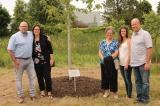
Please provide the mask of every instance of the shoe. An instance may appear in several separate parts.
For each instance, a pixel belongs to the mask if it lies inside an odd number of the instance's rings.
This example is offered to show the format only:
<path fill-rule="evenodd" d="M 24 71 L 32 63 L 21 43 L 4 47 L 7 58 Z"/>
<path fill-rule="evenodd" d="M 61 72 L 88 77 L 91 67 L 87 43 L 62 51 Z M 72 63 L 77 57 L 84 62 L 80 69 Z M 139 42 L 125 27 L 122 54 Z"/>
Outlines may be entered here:
<path fill-rule="evenodd" d="M 24 97 L 18 97 L 17 103 L 18 102 L 19 103 L 23 103 L 24 101 Z"/>
<path fill-rule="evenodd" d="M 52 95 L 48 95 L 49 100 L 50 99 L 53 99 L 53 96 Z"/>
<path fill-rule="evenodd" d="M 140 103 L 141 101 L 141 99 L 137 99 L 133 102 L 136 103 Z"/>
<path fill-rule="evenodd" d="M 113 97 L 114 99 L 118 99 L 118 94 L 114 94 Z"/>
<path fill-rule="evenodd" d="M 109 91 L 105 91 L 104 95 L 103 96 L 104 98 L 109 97 Z"/>
<path fill-rule="evenodd" d="M 132 97 L 130 97 L 126 96 L 126 98 L 128 101 L 132 99 Z"/>
<path fill-rule="evenodd" d="M 36 100 L 36 96 L 32 96 L 29 98 L 33 101 Z"/>
<path fill-rule="evenodd" d="M 50 92 L 48 92 L 48 97 L 49 99 L 53 99 L 52 93 Z"/>
<path fill-rule="evenodd" d="M 149 100 L 142 100 L 140 101 L 139 102 L 139 103 L 146 104 L 150 103 L 149 102 Z"/>
<path fill-rule="evenodd" d="M 40 92 L 40 96 L 41 98 L 45 97 L 45 92 L 43 91 Z"/>

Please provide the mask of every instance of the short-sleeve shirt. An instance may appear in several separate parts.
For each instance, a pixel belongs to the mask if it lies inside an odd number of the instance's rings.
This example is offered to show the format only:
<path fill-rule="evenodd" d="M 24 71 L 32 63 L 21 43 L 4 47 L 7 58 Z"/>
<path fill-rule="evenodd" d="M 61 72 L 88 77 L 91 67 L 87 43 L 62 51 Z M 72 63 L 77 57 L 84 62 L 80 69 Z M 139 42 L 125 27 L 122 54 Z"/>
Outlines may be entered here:
<path fill-rule="evenodd" d="M 99 49 L 102 53 L 104 58 L 112 55 L 112 53 L 115 53 L 113 52 L 118 51 L 118 41 L 114 40 L 112 40 L 112 42 L 108 44 L 107 44 L 106 40 L 103 40 L 100 42 Z M 103 63 L 103 60 L 100 60 L 100 63 Z M 117 59 L 116 57 L 114 60 Z"/>
<path fill-rule="evenodd" d="M 15 57 L 20 58 L 28 58 L 32 56 L 32 48 L 33 40 L 33 36 L 32 32 L 28 31 L 26 32 L 28 33 L 24 34 L 23 33 L 19 31 L 20 32 L 18 32 L 14 34 L 10 37 L 7 49 L 10 50 L 12 50 L 15 56 Z"/>
<path fill-rule="evenodd" d="M 147 48 L 152 48 L 152 42 L 151 35 L 146 31 L 142 29 L 141 29 L 137 32 L 133 32 L 131 39 L 131 66 L 133 66 L 133 67 L 142 65 L 146 63 L 146 54 Z"/>

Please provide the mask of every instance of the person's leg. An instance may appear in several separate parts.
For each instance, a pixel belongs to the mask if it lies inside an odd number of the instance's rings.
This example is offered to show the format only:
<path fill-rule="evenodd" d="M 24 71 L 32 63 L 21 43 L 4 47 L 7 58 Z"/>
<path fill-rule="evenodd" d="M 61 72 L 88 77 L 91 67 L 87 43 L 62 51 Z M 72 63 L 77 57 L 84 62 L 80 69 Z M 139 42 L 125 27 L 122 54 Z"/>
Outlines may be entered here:
<path fill-rule="evenodd" d="M 132 68 L 129 66 L 127 70 L 125 70 L 125 75 L 126 83 L 127 87 L 126 85 L 127 89 L 127 94 L 130 99 L 132 95 L 132 81 L 131 80 Z"/>
<path fill-rule="evenodd" d="M 143 101 L 147 101 L 148 103 L 149 99 L 149 80 L 150 74 L 150 70 L 144 70 L 144 65 L 140 66 L 139 68 L 142 78 L 142 99 Z"/>
<path fill-rule="evenodd" d="M 108 97 L 109 95 L 109 79 L 107 75 L 107 72 L 105 64 L 100 64 L 101 66 L 101 88 L 105 91 L 103 97 Z"/>
<path fill-rule="evenodd" d="M 120 71 L 122 76 L 124 80 L 126 91 L 128 97 L 128 90 L 126 78 L 124 67 L 125 66 L 120 66 Z"/>
<path fill-rule="evenodd" d="M 108 79 L 109 76 L 107 71 L 109 70 L 105 69 L 108 67 L 104 64 L 101 64 L 101 88 L 105 90 L 109 90 L 109 77 Z"/>
<path fill-rule="evenodd" d="M 113 69 L 114 70 L 111 70 L 115 72 L 112 72 L 111 78 L 112 77 L 110 80 L 110 91 L 115 92 L 119 91 L 118 90 L 118 83 L 117 78 L 118 80 L 117 76 L 118 76 L 117 70 Z"/>
<path fill-rule="evenodd" d="M 15 69 L 16 73 L 16 84 L 18 97 L 24 97 L 24 94 L 22 84 L 22 78 L 24 70 L 23 63 L 21 60 L 20 63 L 19 69 Z"/>
<path fill-rule="evenodd" d="M 135 67 L 133 68 L 134 70 L 135 82 L 136 86 L 137 98 L 139 102 L 142 98 L 142 78 L 140 72 L 139 67 Z"/>
<path fill-rule="evenodd" d="M 43 76 L 44 76 L 43 73 L 43 66 L 38 64 L 37 66 L 35 63 L 35 70 L 37 77 L 39 87 L 40 91 L 44 91 L 45 90 L 45 86 Z"/>
<path fill-rule="evenodd" d="M 44 64 L 44 68 L 43 72 L 45 81 L 46 89 L 47 92 L 51 92 L 52 90 L 52 86 L 51 73 L 51 68 L 49 64 Z"/>
<path fill-rule="evenodd" d="M 113 96 L 116 100 L 118 97 L 118 93 L 117 95 L 118 87 L 118 73 L 116 69 L 115 70 L 115 65 L 113 61 L 110 61 L 110 66 L 109 64 L 110 68 L 110 74 L 111 72 L 110 77 L 110 90 L 113 94 Z"/>
<path fill-rule="evenodd" d="M 36 97 L 35 96 L 35 92 L 34 85 L 34 81 L 36 76 L 34 66 L 33 60 L 32 59 L 28 59 L 30 60 L 27 60 L 28 64 L 26 68 L 27 73 L 29 80 L 30 94 L 31 97 Z M 33 98 L 31 98 L 31 99 L 32 99 Z"/>

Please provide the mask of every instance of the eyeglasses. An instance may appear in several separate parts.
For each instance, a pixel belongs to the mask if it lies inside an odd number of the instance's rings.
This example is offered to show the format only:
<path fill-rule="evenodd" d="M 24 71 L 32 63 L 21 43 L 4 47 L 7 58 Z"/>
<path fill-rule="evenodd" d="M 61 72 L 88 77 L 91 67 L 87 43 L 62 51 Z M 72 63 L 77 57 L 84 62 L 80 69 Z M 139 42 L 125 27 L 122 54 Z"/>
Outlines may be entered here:
<path fill-rule="evenodd" d="M 39 29 L 33 29 L 36 30 L 41 30 Z"/>
<path fill-rule="evenodd" d="M 22 27 L 29 27 L 27 26 L 19 26 Z"/>

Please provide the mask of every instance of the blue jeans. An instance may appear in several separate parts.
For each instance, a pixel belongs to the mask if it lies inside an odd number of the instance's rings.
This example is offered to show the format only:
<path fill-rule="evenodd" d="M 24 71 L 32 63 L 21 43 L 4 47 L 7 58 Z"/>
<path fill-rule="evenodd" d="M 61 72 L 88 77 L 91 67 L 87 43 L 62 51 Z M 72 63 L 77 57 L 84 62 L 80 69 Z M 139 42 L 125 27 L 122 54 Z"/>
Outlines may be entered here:
<path fill-rule="evenodd" d="M 120 68 L 121 74 L 124 80 L 127 94 L 127 95 L 130 99 L 132 95 L 132 83 L 131 79 L 132 69 L 129 65 L 127 70 L 124 69 L 124 66 L 120 66 Z"/>
<path fill-rule="evenodd" d="M 137 96 L 138 100 L 147 101 L 149 100 L 149 86 L 150 88 L 149 83 L 150 72 L 151 71 L 147 70 L 148 71 L 144 70 L 144 65 L 140 65 L 142 66 L 133 67 L 134 69 L 135 80 L 136 86 Z"/>
<path fill-rule="evenodd" d="M 34 81 L 36 77 L 35 71 L 34 68 L 34 64 L 32 58 L 25 60 L 21 59 L 17 59 L 20 61 L 20 65 L 18 71 L 16 68 L 16 79 L 17 93 L 19 97 L 20 97 L 24 96 L 24 92 L 22 86 L 22 78 L 24 71 L 25 70 L 26 70 L 29 80 L 30 95 L 31 97 L 34 96 L 35 96 Z"/>

